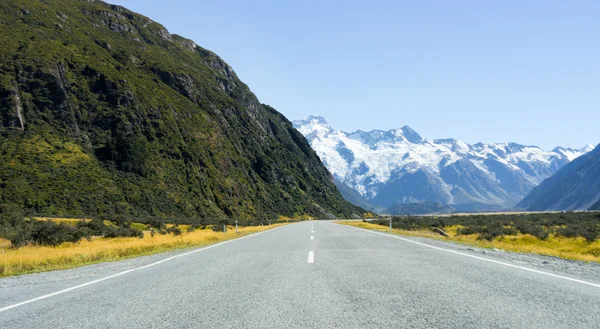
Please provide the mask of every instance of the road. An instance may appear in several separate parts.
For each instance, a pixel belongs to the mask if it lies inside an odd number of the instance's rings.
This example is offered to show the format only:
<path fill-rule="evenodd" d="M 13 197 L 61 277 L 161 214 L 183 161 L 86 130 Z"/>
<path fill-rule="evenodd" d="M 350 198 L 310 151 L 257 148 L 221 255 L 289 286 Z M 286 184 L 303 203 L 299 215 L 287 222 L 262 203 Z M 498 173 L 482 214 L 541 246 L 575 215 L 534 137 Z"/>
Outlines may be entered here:
<path fill-rule="evenodd" d="M 295 224 L 220 244 L 210 248 L 94 265 L 76 269 L 0 279 L 0 328 L 598 328 L 600 324 L 600 283 L 555 271 L 543 271 L 526 265 L 494 260 L 483 254 L 475 256 L 429 244 L 423 239 L 401 239 L 334 223 L 313 221 Z"/>

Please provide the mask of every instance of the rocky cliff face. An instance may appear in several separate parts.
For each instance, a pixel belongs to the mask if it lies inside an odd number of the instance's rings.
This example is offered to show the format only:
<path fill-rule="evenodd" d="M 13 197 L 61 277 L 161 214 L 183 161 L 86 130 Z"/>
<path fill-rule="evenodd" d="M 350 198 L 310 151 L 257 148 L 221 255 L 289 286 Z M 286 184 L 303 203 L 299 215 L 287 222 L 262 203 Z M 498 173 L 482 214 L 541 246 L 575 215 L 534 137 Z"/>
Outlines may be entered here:
<path fill-rule="evenodd" d="M 261 104 L 248 87 L 240 81 L 231 67 L 215 54 L 182 37 L 171 34 L 156 22 L 123 8 L 98 1 L 65 0 L 25 1 L 6 0 L 0 3 L 0 180 L 0 202 L 18 204 L 32 213 L 86 215 L 97 213 L 124 213 L 138 215 L 212 217 L 273 217 L 298 214 L 326 217 L 356 215 L 363 211 L 342 199 L 329 173 L 305 139 L 284 116 L 271 107 Z"/>
<path fill-rule="evenodd" d="M 534 146 L 527 146 L 511 143 L 470 145 L 455 139 L 426 140 L 408 126 L 387 131 L 377 130 L 366 132 L 360 130 L 349 133 L 333 129 L 323 118 L 314 116 L 294 122 L 295 127 L 303 133 L 337 180 L 358 192 L 376 208 L 388 208 L 393 205 L 426 202 L 449 204 L 457 210 L 494 210 L 511 208 L 536 186 L 563 166 L 586 152 L 589 148 L 578 150 L 559 148 L 548 152 Z"/>

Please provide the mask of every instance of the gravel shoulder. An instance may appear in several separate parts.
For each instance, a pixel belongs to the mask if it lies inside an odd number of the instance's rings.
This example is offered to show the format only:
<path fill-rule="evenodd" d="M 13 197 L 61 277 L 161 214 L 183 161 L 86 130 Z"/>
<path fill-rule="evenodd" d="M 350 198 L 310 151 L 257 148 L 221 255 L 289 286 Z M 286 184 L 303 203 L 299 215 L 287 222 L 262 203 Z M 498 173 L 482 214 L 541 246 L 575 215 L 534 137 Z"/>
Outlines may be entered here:
<path fill-rule="evenodd" d="M 456 242 L 439 240 L 420 237 L 407 236 L 395 234 L 389 234 L 399 236 L 406 239 L 415 241 L 437 247 L 451 250 L 485 258 L 531 268 L 556 274 L 567 276 L 600 284 L 600 263 L 579 261 L 550 256 L 536 254 L 515 252 L 497 249 L 487 249 Z"/>

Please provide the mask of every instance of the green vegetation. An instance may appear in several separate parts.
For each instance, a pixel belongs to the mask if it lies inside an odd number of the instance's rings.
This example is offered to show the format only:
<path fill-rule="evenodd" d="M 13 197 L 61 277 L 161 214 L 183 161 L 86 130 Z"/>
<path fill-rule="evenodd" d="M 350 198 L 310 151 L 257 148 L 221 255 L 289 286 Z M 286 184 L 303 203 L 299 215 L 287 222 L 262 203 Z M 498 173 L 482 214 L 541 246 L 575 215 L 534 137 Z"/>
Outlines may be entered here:
<path fill-rule="evenodd" d="M 600 212 L 577 212 L 575 213 L 544 213 L 493 215 L 466 215 L 446 217 L 419 217 L 413 216 L 393 217 L 393 233 L 402 235 L 422 237 L 445 240 L 449 239 L 453 241 L 482 248 L 492 248 L 518 252 L 532 253 L 586 261 L 600 262 Z M 367 222 L 350 221 L 343 224 L 374 230 L 389 231 L 389 218 Z M 436 229 L 442 229 L 448 236 L 444 238 Z"/>
<path fill-rule="evenodd" d="M 158 253 L 178 249 L 202 246 L 240 237 L 249 234 L 274 228 L 286 224 L 276 224 L 267 226 L 260 226 L 242 227 L 236 232 L 233 227 L 228 227 L 226 232 L 221 231 L 217 232 L 210 229 L 197 229 L 190 232 L 185 232 L 179 228 L 173 230 L 173 234 L 164 234 L 156 235 L 146 231 L 143 237 L 122 237 L 116 238 L 96 237 L 82 240 L 77 243 L 65 242 L 57 246 L 47 246 L 32 244 L 18 248 L 11 248 L 3 249 L 0 253 L 0 277 L 5 276 L 69 268 L 100 262 L 121 260 L 127 258 Z M 0 240 L 0 249 L 4 245 L 4 241 Z"/>
<path fill-rule="evenodd" d="M 12 227 L 17 213 L 53 216 L 85 216 L 159 218 L 202 218 L 275 219 L 284 216 L 309 215 L 314 218 L 356 217 L 365 212 L 342 199 L 329 174 L 307 142 L 285 117 L 269 106 L 261 104 L 227 64 L 216 55 L 179 36 L 170 34 L 160 25 L 145 17 L 99 1 L 59 0 L 8 0 L 0 2 L 0 185 L 0 203 L 11 207 L 16 215 L 6 226 Z"/>
<path fill-rule="evenodd" d="M 18 209 L 13 205 L 0 205 L 0 239 L 10 240 L 10 248 L 17 249 L 28 245 L 49 246 L 56 247 L 66 242 L 77 243 L 84 239 L 90 240 L 94 237 L 112 238 L 129 237 L 143 238 L 143 231 L 150 230 L 151 234 L 172 234 L 177 237 L 183 233 L 181 225 L 188 227 L 186 232 L 192 232 L 197 229 L 210 229 L 216 232 L 222 232 L 224 226 L 231 227 L 237 223 L 239 227 L 252 227 L 295 222 L 299 220 L 249 220 L 190 218 L 170 218 L 165 222 L 165 218 L 158 218 L 148 217 L 135 219 L 127 216 L 120 216 L 107 219 L 97 217 L 90 220 L 71 220 L 64 218 L 59 220 L 44 218 L 28 218 L 24 219 Z"/>
<path fill-rule="evenodd" d="M 519 214 L 485 215 L 459 215 L 443 217 L 439 216 L 420 217 L 416 216 L 406 216 L 392 217 L 392 227 L 403 230 L 414 231 L 437 228 L 457 227 L 456 235 L 477 235 L 479 239 L 491 241 L 498 237 L 507 236 L 516 236 L 520 234 L 528 234 L 540 240 L 545 240 L 551 235 L 566 237 L 583 237 L 590 243 L 600 238 L 600 212 L 570 212 L 568 213 L 541 213 Z M 389 220 L 382 219 L 373 221 L 372 223 L 389 227 Z"/>

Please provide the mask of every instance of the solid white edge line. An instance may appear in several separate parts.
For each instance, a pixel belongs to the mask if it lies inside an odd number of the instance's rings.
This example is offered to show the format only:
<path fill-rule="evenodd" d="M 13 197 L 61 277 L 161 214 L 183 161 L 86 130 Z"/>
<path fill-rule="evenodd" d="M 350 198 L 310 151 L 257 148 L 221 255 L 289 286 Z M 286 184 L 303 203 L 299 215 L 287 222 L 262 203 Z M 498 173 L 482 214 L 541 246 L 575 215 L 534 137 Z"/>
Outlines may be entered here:
<path fill-rule="evenodd" d="M 348 225 L 345 226 L 359 230 L 368 232 L 374 234 L 390 237 L 426 247 L 438 250 L 456 254 L 480 260 L 515 268 L 535 273 L 566 280 L 582 284 L 588 285 L 593 287 L 600 288 L 600 284 L 598 284 L 586 281 L 568 277 L 534 269 L 512 264 L 490 259 L 468 254 L 448 249 L 438 247 L 415 241 L 398 236 L 374 231 L 366 229 L 356 227 Z"/>
<path fill-rule="evenodd" d="M 313 251 L 309 251 L 307 263 L 311 264 L 314 263 L 314 253 Z"/>
<path fill-rule="evenodd" d="M 261 234 L 277 230 L 287 226 L 287 225 L 286 225 L 260 232 L 254 233 L 237 238 L 225 241 L 188 252 L 172 256 L 153 263 L 121 272 L 99 279 L 68 288 L 52 293 L 28 300 L 4 307 L 0 308 L 0 312 L 2 312 L 22 306 L 31 303 L 75 290 L 91 285 L 127 274 L 133 272 L 152 267 L 171 260 L 206 250 L 229 243 L 240 240 L 247 237 L 260 235 Z"/>

